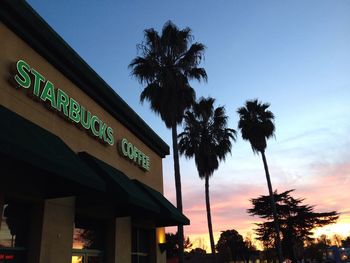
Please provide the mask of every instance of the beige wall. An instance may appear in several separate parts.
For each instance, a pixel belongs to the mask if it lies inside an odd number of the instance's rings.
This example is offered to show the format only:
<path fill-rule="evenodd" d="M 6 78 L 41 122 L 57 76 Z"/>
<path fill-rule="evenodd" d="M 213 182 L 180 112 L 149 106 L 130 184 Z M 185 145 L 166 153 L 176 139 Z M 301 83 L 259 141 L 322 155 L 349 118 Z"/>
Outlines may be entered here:
<path fill-rule="evenodd" d="M 115 249 L 117 257 L 115 261 L 115 263 L 131 263 L 131 229 L 132 231 L 131 222 L 131 218 L 129 217 L 124 217 L 120 218 L 116 218 L 116 244 Z"/>
<path fill-rule="evenodd" d="M 137 179 L 163 193 L 162 168 L 162 159 L 132 133 L 94 101 L 77 87 L 23 41 L 3 24 L 0 24 L 0 104 L 4 106 L 53 133 L 59 136 L 70 148 L 76 152 L 85 151 L 117 168 L 133 179 Z M 93 114 L 97 116 L 114 130 L 115 146 L 109 146 L 103 145 L 83 130 L 78 128 L 74 125 L 61 117 L 56 113 L 48 109 L 41 103 L 35 101 L 27 96 L 22 89 L 16 89 L 9 82 L 11 67 L 18 59 L 23 59 L 33 68 L 34 68 L 54 84 L 56 88 L 60 88 L 77 101 Z M 151 168 L 149 172 L 145 172 L 119 155 L 117 147 L 117 142 L 124 137 L 126 138 L 151 158 Z"/>
<path fill-rule="evenodd" d="M 75 211 L 75 197 L 70 197 L 64 198 L 49 199 L 45 201 L 42 223 L 42 234 L 40 248 L 40 256 L 39 263 L 54 263 L 71 262 L 72 254 L 72 242 Z"/>
<path fill-rule="evenodd" d="M 85 151 L 122 171 L 130 178 L 137 179 L 163 193 L 162 159 L 117 120 L 77 87 L 3 24 L 0 23 L 0 104 L 58 136 L 75 152 Z M 11 66 L 20 59 L 24 60 L 54 84 L 56 88 L 60 88 L 77 101 L 94 115 L 96 115 L 104 122 L 114 130 L 115 146 L 104 145 L 84 131 L 61 117 L 56 113 L 48 109 L 41 103 L 35 101 L 25 94 L 24 89 L 17 89 L 7 80 L 11 77 Z M 42 205 L 37 207 L 34 229 L 41 233 L 41 237 L 33 243 L 33 248 L 29 249 L 35 259 L 33 262 L 52 263 L 71 262 L 73 226 L 75 211 L 75 199 L 72 197 L 46 200 Z M 109 222 L 108 245 L 108 262 L 131 262 L 131 227 L 132 223 L 130 217 L 122 217 Z M 145 172 L 119 155 L 117 147 L 117 142 L 124 137 L 151 158 L 151 168 L 149 172 Z M 160 254 L 157 244 L 155 256 L 157 262 L 165 262 L 165 254 Z M 2 211 L 2 197 L 0 193 L 0 211 Z"/>

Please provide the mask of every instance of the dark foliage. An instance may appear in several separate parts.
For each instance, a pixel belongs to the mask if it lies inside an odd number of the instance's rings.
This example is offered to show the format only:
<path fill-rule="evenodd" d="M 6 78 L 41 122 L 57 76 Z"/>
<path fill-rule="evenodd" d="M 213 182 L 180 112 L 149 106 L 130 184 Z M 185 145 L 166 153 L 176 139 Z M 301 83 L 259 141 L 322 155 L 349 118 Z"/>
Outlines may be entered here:
<path fill-rule="evenodd" d="M 226 155 L 231 152 L 232 143 L 230 142 L 236 139 L 236 131 L 227 127 L 227 122 L 228 118 L 223 107 L 218 107 L 214 109 L 214 105 L 215 99 L 208 97 L 210 98 L 201 98 L 198 102 L 193 105 L 192 109 L 186 112 L 184 119 L 184 131 L 178 136 L 179 140 L 179 152 L 189 158 L 194 157 L 200 179 L 205 179 L 205 190 L 207 217 L 209 234 L 212 254 L 215 254 L 215 246 L 212 228 L 209 192 L 209 178 L 219 166 L 219 162 L 225 159 Z"/>
<path fill-rule="evenodd" d="M 137 46 L 141 56 L 136 57 L 129 65 L 132 71 L 132 75 L 136 77 L 145 87 L 140 96 L 141 101 L 148 100 L 151 105 L 151 109 L 161 116 L 167 127 L 171 128 L 174 120 L 178 124 L 182 123 L 183 114 L 185 110 L 191 106 L 195 99 L 195 92 L 188 82 L 193 79 L 200 81 L 208 79 L 204 69 L 198 67 L 203 58 L 205 48 L 203 44 L 197 42 L 190 45 L 192 41 L 193 37 L 189 28 L 179 30 L 170 20 L 164 25 L 161 36 L 154 28 L 144 30 L 145 41 Z"/>
<path fill-rule="evenodd" d="M 178 257 L 179 253 L 178 234 L 166 233 L 166 248 L 167 258 L 171 258 Z M 188 250 L 192 248 L 192 244 L 193 245 L 188 237 L 185 239 L 184 240 L 184 249 Z"/>
<path fill-rule="evenodd" d="M 346 237 L 343 241 L 342 239 L 342 246 L 345 247 L 350 247 L 350 236 Z"/>
<path fill-rule="evenodd" d="M 14 246 L 25 247 L 28 241 L 29 224 L 30 214 L 30 207 L 27 205 L 21 204 L 14 202 L 9 202 L 4 211 L 4 215 L 6 219 L 6 223 L 8 226 L 11 235 L 14 240 Z"/>
<path fill-rule="evenodd" d="M 202 68 L 198 67 L 203 58 L 205 48 L 203 44 L 197 42 L 192 44 L 193 37 L 189 28 L 180 30 L 169 20 L 163 27 L 161 36 L 154 28 L 144 30 L 144 42 L 138 45 L 138 49 L 141 54 L 134 59 L 129 65 L 132 75 L 137 78 L 144 88 L 140 96 L 141 103 L 145 100 L 150 102 L 150 106 L 153 111 L 161 117 L 167 128 L 172 128 L 173 153 L 177 208 L 182 212 L 182 204 L 181 181 L 178 149 L 177 140 L 177 125 L 181 123 L 183 119 L 184 111 L 190 107 L 195 100 L 195 92 L 188 81 L 193 80 L 207 80 L 207 76 L 206 71 Z M 179 243 L 183 243 L 183 225 L 178 225 Z M 179 262 L 183 263 L 183 250 L 180 249 Z"/>
<path fill-rule="evenodd" d="M 243 240 L 243 238 L 235 229 L 230 230 L 222 231 L 216 247 L 221 259 L 225 262 L 229 262 L 233 261 L 242 260 L 248 262 L 251 255 L 256 249 L 248 240 Z"/>
<path fill-rule="evenodd" d="M 200 178 L 204 179 L 206 176 L 210 177 L 219 166 L 219 161 L 224 160 L 227 154 L 231 152 L 232 143 L 230 142 L 236 139 L 236 131 L 227 127 L 228 118 L 223 107 L 218 107 L 214 109 L 214 105 L 215 99 L 208 97 L 210 98 L 201 98 L 198 102 L 193 105 L 192 110 L 186 112 L 184 119 L 184 131 L 179 134 L 179 152 L 189 158 L 194 157 L 197 168 Z"/>
<path fill-rule="evenodd" d="M 275 240 L 275 247 L 277 251 L 279 261 L 282 262 L 283 258 L 281 243 L 279 233 L 280 232 L 277 217 L 277 213 L 273 193 L 272 185 L 271 181 L 267 162 L 265 154 L 265 150 L 267 146 L 267 139 L 274 136 L 275 127 L 274 122 L 274 116 L 272 112 L 268 110 L 270 104 L 266 103 L 262 103 L 255 99 L 256 100 L 246 101 L 245 106 L 238 109 L 237 112 L 239 114 L 239 118 L 238 128 L 240 129 L 243 139 L 249 141 L 251 145 L 253 152 L 257 154 L 260 152 L 263 161 L 266 179 L 267 181 L 273 218 Z M 269 244 L 263 244 L 266 245 L 271 245 Z"/>
<path fill-rule="evenodd" d="M 263 152 L 266 148 L 267 145 L 266 140 L 274 136 L 275 127 L 274 124 L 274 116 L 271 111 L 267 110 L 270 104 L 266 103 L 262 103 L 255 99 L 256 100 L 246 101 L 245 106 L 238 109 L 237 112 L 240 118 L 238 125 L 242 135 L 242 139 L 250 141 L 251 146 L 254 153 Z"/>
<path fill-rule="evenodd" d="M 314 207 L 303 203 L 304 199 L 299 199 L 293 198 L 290 194 L 295 190 L 289 190 L 279 194 L 275 191 L 274 195 L 274 199 L 276 203 L 277 212 L 280 229 L 282 236 L 282 246 L 285 256 L 294 259 L 296 259 L 300 251 L 306 243 L 310 243 L 313 239 L 312 238 L 314 228 L 325 226 L 325 225 L 335 223 L 338 218 L 338 213 L 334 211 L 320 213 L 314 212 Z M 248 213 L 254 216 L 258 216 L 266 221 L 258 224 L 255 230 L 259 240 L 260 240 L 265 244 L 273 244 L 274 234 L 274 230 L 272 210 L 271 204 L 269 196 L 261 196 L 251 200 L 254 208 L 248 209 Z"/>
<path fill-rule="evenodd" d="M 303 254 L 304 258 L 317 260 L 315 261 L 320 262 L 324 262 L 324 254 L 329 246 L 331 242 L 330 241 L 325 235 L 321 235 L 321 236 L 315 239 L 310 242 L 306 242 L 307 244 L 303 252 Z"/>

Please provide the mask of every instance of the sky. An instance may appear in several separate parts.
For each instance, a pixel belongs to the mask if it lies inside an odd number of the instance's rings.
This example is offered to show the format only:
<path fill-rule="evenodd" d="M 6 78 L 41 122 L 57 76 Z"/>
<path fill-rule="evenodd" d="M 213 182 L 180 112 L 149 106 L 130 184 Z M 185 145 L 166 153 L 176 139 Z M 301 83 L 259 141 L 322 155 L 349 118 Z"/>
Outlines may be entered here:
<path fill-rule="evenodd" d="M 213 96 L 216 100 L 216 106 L 225 106 L 231 128 L 237 129 L 238 116 L 235 111 L 247 100 L 256 98 L 271 104 L 270 109 L 275 115 L 276 135 L 274 139 L 269 140 L 266 155 L 269 166 L 273 188 L 282 191 L 295 188 L 294 197 L 305 198 L 305 203 L 315 205 L 316 212 L 339 211 L 340 217 L 337 224 L 318 229 L 314 233 L 331 235 L 336 232 L 345 236 L 350 235 L 350 199 L 348 195 L 350 184 L 350 105 L 350 0 L 263 0 L 176 1 L 162 0 L 102 1 L 28 0 L 30 4 L 51 26 L 167 143 L 171 146 L 171 131 L 167 129 L 158 116 L 151 111 L 148 103 L 141 104 L 138 100 L 143 87 L 130 75 L 129 62 L 138 55 L 136 46 L 143 41 L 143 29 L 153 28 L 160 32 L 165 22 L 170 20 L 180 28 L 191 27 L 195 41 L 202 43 L 206 46 L 205 59 L 200 65 L 206 69 L 208 76 L 208 83 L 191 83 L 198 97 Z M 238 136 L 231 153 L 214 174 L 210 182 L 210 188 L 213 226 L 216 243 L 221 231 L 235 229 L 244 236 L 253 233 L 254 223 L 260 219 L 247 215 L 246 210 L 252 206 L 249 200 L 268 193 L 263 166 L 260 155 L 254 155 L 249 144 Z M 204 181 L 200 180 L 193 160 L 180 159 L 182 181 L 184 212 L 191 221 L 191 225 L 185 227 L 185 233 L 195 245 L 204 248 L 209 248 L 204 197 Z M 172 154 L 163 160 L 164 186 L 164 195 L 175 204 L 175 189 Z M 177 231 L 174 227 L 166 231 Z"/>

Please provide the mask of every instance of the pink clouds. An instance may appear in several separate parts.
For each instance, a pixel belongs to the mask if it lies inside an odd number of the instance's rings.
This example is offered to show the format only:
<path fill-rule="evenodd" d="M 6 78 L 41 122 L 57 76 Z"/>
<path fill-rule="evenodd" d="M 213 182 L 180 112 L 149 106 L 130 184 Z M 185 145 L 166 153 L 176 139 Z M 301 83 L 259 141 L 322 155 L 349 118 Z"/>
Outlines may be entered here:
<path fill-rule="evenodd" d="M 335 210 L 342 213 L 349 214 L 350 206 L 350 198 L 349 194 L 350 180 L 350 161 L 336 164 L 323 164 L 315 165 L 313 168 L 314 175 L 311 180 L 304 185 L 297 186 L 301 196 L 306 197 L 308 202 L 318 206 L 315 208 L 322 210 Z"/>
<path fill-rule="evenodd" d="M 349 195 L 350 177 L 350 161 L 346 162 L 329 164 L 313 164 L 308 171 L 308 177 L 288 185 L 283 184 L 283 180 L 272 186 L 280 191 L 291 189 L 296 189 L 294 197 L 305 198 L 306 204 L 315 205 L 315 210 L 320 212 L 325 211 L 331 211 L 335 210 L 341 213 L 340 222 L 343 224 L 350 224 L 350 199 Z M 211 208 L 214 232 L 218 238 L 220 231 L 228 229 L 235 229 L 245 236 L 249 232 L 253 232 L 254 222 L 258 222 L 259 218 L 249 216 L 246 211 L 251 205 L 249 199 L 254 198 L 260 195 L 267 195 L 267 189 L 266 184 L 252 182 L 243 184 L 224 184 L 216 181 L 215 176 L 211 182 Z M 191 219 L 191 225 L 185 228 L 186 235 L 192 236 L 196 238 L 201 235 L 206 239 L 207 237 L 207 229 L 206 212 L 204 200 L 204 183 L 197 178 L 197 185 L 184 185 L 183 192 L 184 213 Z M 272 177 L 278 176 L 271 169 L 273 174 Z M 174 192 L 170 198 L 174 201 Z"/>
<path fill-rule="evenodd" d="M 250 205 L 249 199 L 262 193 L 266 189 L 260 189 L 263 187 L 252 185 L 235 185 L 231 187 L 213 185 L 211 188 L 211 208 L 214 231 L 219 232 L 228 229 L 243 229 L 248 230 L 252 225 L 253 218 L 246 213 L 246 210 Z M 206 210 L 204 200 L 204 184 L 202 187 L 190 190 L 183 191 L 184 209 L 184 213 L 191 219 L 191 225 L 185 229 L 188 234 L 202 234 L 207 232 Z"/>

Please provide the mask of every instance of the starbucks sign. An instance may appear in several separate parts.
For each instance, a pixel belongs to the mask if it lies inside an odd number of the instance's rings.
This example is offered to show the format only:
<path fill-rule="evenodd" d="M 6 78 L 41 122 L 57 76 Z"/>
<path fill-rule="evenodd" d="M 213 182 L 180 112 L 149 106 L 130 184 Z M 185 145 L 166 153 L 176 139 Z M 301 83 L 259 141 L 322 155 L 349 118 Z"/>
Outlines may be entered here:
<path fill-rule="evenodd" d="M 15 83 L 18 88 L 22 88 L 27 91 L 32 99 L 43 102 L 51 109 L 58 112 L 60 116 L 67 119 L 80 126 L 102 142 L 112 146 L 114 145 L 113 129 L 104 122 L 96 115 L 95 115 L 88 110 L 75 99 L 71 97 L 61 89 L 55 87 L 53 83 L 45 78 L 45 77 L 23 60 L 19 60 L 16 64 L 16 73 L 14 77 Z"/>
<path fill-rule="evenodd" d="M 75 99 L 67 94 L 63 89 L 55 87 L 55 85 L 38 71 L 23 60 L 17 60 L 15 68 L 16 71 L 12 80 L 11 80 L 17 88 L 22 89 L 34 100 L 43 103 L 51 110 L 58 113 L 61 117 L 69 120 L 74 124 L 78 125 L 101 142 L 107 145 L 113 146 L 115 143 L 113 129 L 98 116 L 89 110 Z M 149 171 L 151 164 L 149 156 L 147 155 L 136 146 L 125 138 L 122 138 L 118 144 L 118 150 L 120 155 L 136 165 L 144 171 Z"/>

